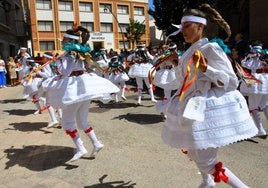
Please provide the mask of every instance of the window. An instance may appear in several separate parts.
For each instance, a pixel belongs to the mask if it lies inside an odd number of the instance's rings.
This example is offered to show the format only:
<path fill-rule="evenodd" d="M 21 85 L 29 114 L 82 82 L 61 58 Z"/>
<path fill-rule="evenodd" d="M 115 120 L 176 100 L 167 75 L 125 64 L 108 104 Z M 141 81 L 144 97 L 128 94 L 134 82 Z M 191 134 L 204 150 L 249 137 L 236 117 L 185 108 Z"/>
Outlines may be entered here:
<path fill-rule="evenodd" d="M 112 23 L 101 23 L 101 32 L 112 32 L 113 31 L 112 27 Z"/>
<path fill-rule="evenodd" d="M 5 12 L 3 8 L 0 7 L 0 19 L 1 17 L 0 22 L 1 24 L 8 25 L 9 22 L 7 16 L 8 18 L 7 13 L 8 12 Z"/>
<path fill-rule="evenodd" d="M 75 24 L 72 22 L 60 22 L 60 31 L 65 31 L 69 29 L 72 29 L 72 26 Z"/>
<path fill-rule="evenodd" d="M 79 5 L 79 10 L 82 12 L 93 12 L 92 5 L 92 3 L 82 2 L 80 2 Z"/>
<path fill-rule="evenodd" d="M 38 30 L 41 31 L 53 31 L 53 26 L 52 21 L 38 21 Z"/>
<path fill-rule="evenodd" d="M 144 16 L 144 8 L 142 7 L 134 7 L 134 15 L 143 16 Z"/>
<path fill-rule="evenodd" d="M 129 26 L 129 24 L 120 24 L 120 26 L 121 28 L 123 33 L 127 33 L 127 30 L 126 30 Z M 120 33 L 121 31 L 119 27 L 119 29 Z"/>
<path fill-rule="evenodd" d="M 111 9 L 111 5 L 109 4 L 100 4 L 99 8 L 99 12 L 102 13 L 110 13 Z"/>
<path fill-rule="evenodd" d="M 52 41 L 40 41 L 40 51 L 51 51 L 55 49 L 54 42 Z"/>
<path fill-rule="evenodd" d="M 72 11 L 73 9 L 72 1 L 59 1 L 59 10 L 68 11 Z"/>
<path fill-rule="evenodd" d="M 119 41 L 119 47 L 120 49 L 124 49 L 124 42 L 123 41 Z M 125 41 L 125 49 L 129 49 L 130 48 L 130 44 L 129 41 Z"/>
<path fill-rule="evenodd" d="M 129 14 L 128 10 L 128 6 L 118 5 L 117 8 L 117 13 L 120 14 Z"/>
<path fill-rule="evenodd" d="M 50 10 L 51 8 L 51 1 L 49 0 L 36 0 L 36 8 L 39 9 L 43 9 Z"/>
<path fill-rule="evenodd" d="M 81 22 L 81 26 L 85 27 L 86 28 L 91 32 L 95 31 L 94 30 L 94 26 L 92 22 Z"/>

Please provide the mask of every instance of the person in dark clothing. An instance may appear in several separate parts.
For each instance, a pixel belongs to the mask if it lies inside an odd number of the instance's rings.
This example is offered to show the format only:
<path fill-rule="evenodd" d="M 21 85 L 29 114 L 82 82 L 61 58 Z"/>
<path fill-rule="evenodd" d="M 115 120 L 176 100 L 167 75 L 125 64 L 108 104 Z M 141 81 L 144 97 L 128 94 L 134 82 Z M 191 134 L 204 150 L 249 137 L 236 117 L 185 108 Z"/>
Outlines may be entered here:
<path fill-rule="evenodd" d="M 248 46 L 247 44 L 243 38 L 243 35 L 241 33 L 237 33 L 234 38 L 235 42 L 234 46 L 232 47 L 236 48 L 236 49 L 238 52 L 238 59 L 240 59 L 240 60 L 244 58 L 249 49 L 248 50 Z"/>

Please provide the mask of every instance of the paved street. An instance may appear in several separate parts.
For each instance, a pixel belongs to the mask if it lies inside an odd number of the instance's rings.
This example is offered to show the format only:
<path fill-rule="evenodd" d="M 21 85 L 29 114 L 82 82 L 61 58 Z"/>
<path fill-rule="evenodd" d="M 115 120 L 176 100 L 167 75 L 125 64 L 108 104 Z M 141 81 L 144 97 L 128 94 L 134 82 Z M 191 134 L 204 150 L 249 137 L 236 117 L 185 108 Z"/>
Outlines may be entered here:
<path fill-rule="evenodd" d="M 141 106 L 135 106 L 136 94 L 131 91 L 126 94 L 128 99 L 125 103 L 100 105 L 94 101 L 89 108 L 89 121 L 99 138 L 105 146 L 95 159 L 91 159 L 88 154 L 79 160 L 72 163 L 67 161 L 74 155 L 75 147 L 73 143 L 60 126 L 55 128 L 45 128 L 50 119 L 47 110 L 43 114 L 33 115 L 35 108 L 31 101 L 22 99 L 22 86 L 0 89 L 0 119 L 1 123 L 0 130 L 1 143 L 0 148 L 0 188 L 71 188 L 110 188 L 114 187 L 123 188 L 194 188 L 201 183 L 201 178 L 195 165 L 183 154 L 178 149 L 170 148 L 161 141 L 161 132 L 163 120 L 149 99 L 149 95 L 145 92 Z M 252 139 L 234 144 L 219 150 L 219 159 L 247 184 L 252 188 L 268 188 L 267 174 L 268 170 L 268 139 L 252 138 Z M 92 147 L 89 138 L 80 131 L 85 145 L 90 154 Z M 216 188 L 228 188 L 226 184 L 220 183 Z M 263 119 L 266 130 L 268 130 L 267 122 Z M 156 96 L 158 100 L 162 96 Z"/>

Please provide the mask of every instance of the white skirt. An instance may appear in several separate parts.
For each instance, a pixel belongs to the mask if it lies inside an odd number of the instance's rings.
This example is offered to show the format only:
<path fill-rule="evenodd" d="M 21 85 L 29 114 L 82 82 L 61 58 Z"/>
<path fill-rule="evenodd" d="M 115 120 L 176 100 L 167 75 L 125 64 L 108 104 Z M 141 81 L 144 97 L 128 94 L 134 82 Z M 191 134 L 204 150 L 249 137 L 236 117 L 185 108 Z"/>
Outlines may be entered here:
<path fill-rule="evenodd" d="M 111 73 L 109 76 L 109 80 L 114 83 L 118 83 L 127 81 L 129 80 L 129 76 L 124 72 L 120 72 L 117 74 Z"/>
<path fill-rule="evenodd" d="M 172 67 L 172 69 L 160 69 L 157 71 L 156 72 L 154 76 L 153 84 L 163 89 L 173 90 L 177 90 L 179 86 L 178 80 L 176 78 L 175 71 Z"/>
<path fill-rule="evenodd" d="M 26 80 L 24 79 L 22 80 L 22 84 L 24 87 L 24 94 L 26 94 L 30 96 L 28 97 L 33 97 L 33 95 L 34 95 L 38 92 L 39 88 L 41 85 L 43 79 L 41 78 L 33 78 L 30 82 L 26 82 Z"/>
<path fill-rule="evenodd" d="M 101 100 L 106 102 L 111 100 L 110 94 L 119 92 L 119 88 L 110 81 L 97 75 L 94 73 L 88 73 L 78 76 L 65 77 L 58 80 L 54 78 L 48 79 L 42 83 L 42 91 L 46 92 L 47 102 L 49 104 L 56 108 L 64 108 L 64 106 L 70 105 L 79 102 L 90 100 Z"/>
<path fill-rule="evenodd" d="M 198 149 L 217 148 L 223 146 L 255 136 L 258 131 L 249 113 L 246 101 L 239 91 L 231 91 L 219 97 L 212 96 L 205 99 L 205 111 L 204 109 L 205 120 L 201 122 L 199 121 L 188 119 L 183 117 L 183 113 L 184 109 L 181 105 L 178 97 L 171 99 L 166 113 L 167 117 L 163 127 L 162 138 L 165 143 L 173 147 L 189 149 Z"/>
<path fill-rule="evenodd" d="M 248 88 L 246 84 L 244 84 L 246 83 L 242 81 L 240 88 L 241 93 L 245 94 L 243 95 L 252 94 L 268 94 L 268 75 L 266 72 L 265 74 L 253 73 L 252 75 L 256 77 L 258 79 L 262 81 L 262 85 L 261 83 L 257 84 L 259 83 L 254 84 L 249 87 Z"/>
<path fill-rule="evenodd" d="M 148 77 L 149 72 L 153 65 L 150 63 L 139 63 L 141 64 L 136 63 L 134 64 L 130 67 L 130 68 L 128 72 L 129 77 L 133 78 L 137 77 L 141 77 L 143 78 Z"/>

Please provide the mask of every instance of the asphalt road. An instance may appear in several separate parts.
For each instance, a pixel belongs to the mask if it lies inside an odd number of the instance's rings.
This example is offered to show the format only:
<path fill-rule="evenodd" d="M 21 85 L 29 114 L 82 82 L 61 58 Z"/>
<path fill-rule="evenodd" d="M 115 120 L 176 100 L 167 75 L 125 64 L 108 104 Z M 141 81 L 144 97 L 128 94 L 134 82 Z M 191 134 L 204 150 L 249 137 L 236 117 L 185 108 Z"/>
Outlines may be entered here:
<path fill-rule="evenodd" d="M 46 128 L 49 116 L 47 111 L 39 115 L 33 115 L 35 108 L 31 101 L 22 99 L 22 86 L 0 89 L 0 134 L 1 140 L 0 149 L 0 188 L 15 188 L 19 187 L 32 188 L 110 188 L 114 187 L 123 188 L 193 188 L 198 186 L 202 180 L 194 163 L 188 160 L 186 156 L 177 149 L 171 148 L 164 144 L 161 139 L 161 132 L 163 119 L 156 110 L 154 104 L 150 101 L 148 93 L 144 92 L 142 106 L 136 106 L 136 92 L 127 92 L 127 101 L 117 104 L 101 104 L 93 101 L 89 108 L 89 121 L 99 138 L 105 146 L 95 159 L 91 159 L 88 155 L 72 163 L 68 162 L 75 150 L 74 144 L 60 126 L 50 129 Z M 268 170 L 268 139 L 253 138 L 220 149 L 218 158 L 248 185 L 252 188 L 268 188 L 267 174 Z M 92 147 L 89 138 L 80 131 L 85 145 L 90 154 Z M 221 188 L 228 188 L 226 184 L 222 183 L 215 186 Z M 263 120 L 266 130 L 268 126 L 267 121 Z M 158 94 L 157 99 L 162 98 Z M 129 84 L 129 88 L 134 87 Z"/>

